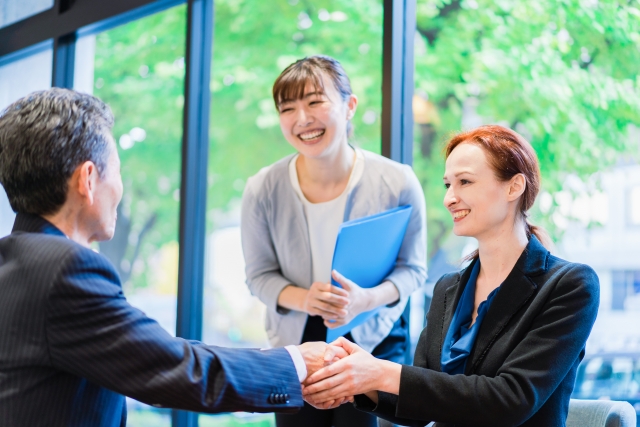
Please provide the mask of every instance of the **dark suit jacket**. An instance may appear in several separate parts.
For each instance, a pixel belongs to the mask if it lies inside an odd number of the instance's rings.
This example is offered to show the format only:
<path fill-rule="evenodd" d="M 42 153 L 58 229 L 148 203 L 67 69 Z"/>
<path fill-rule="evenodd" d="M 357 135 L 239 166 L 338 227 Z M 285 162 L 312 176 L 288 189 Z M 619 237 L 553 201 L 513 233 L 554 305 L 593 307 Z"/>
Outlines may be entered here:
<path fill-rule="evenodd" d="M 126 302 L 117 273 L 106 258 L 68 239 L 54 226 L 38 216 L 18 214 L 12 234 L 0 241 L 0 427 L 124 426 L 126 418 L 125 395 L 149 404 L 210 413 L 242 410 L 259 412 L 294 411 L 303 405 L 301 389 L 293 362 L 285 349 L 262 351 L 255 349 L 227 349 L 172 337 L 154 321 Z"/>
<path fill-rule="evenodd" d="M 462 271 L 445 275 L 436 284 L 426 326 L 422 333 L 415 353 L 414 366 L 402 366 L 399 396 L 380 392 L 377 408 L 365 396 L 357 396 L 355 405 L 398 424 L 420 426 L 436 420 L 438 427 L 465 426 L 515 426 L 564 427 L 571 395 L 574 385 L 577 368 L 584 355 L 585 344 L 596 317 L 599 301 L 599 283 L 595 272 L 588 266 L 568 262 L 552 256 L 533 236 L 527 247 L 496 295 L 481 325 L 475 344 L 467 362 L 465 375 L 451 375 L 441 372 L 442 345 L 457 305 L 472 269 L 472 264 Z"/>

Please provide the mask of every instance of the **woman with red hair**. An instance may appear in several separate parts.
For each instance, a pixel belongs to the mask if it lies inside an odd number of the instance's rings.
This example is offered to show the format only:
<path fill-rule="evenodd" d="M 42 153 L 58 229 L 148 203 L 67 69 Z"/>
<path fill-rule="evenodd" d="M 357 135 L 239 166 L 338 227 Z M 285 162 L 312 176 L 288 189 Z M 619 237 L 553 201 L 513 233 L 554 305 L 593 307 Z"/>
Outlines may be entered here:
<path fill-rule="evenodd" d="M 477 238 L 479 249 L 468 257 L 469 265 L 461 271 L 444 275 L 436 284 L 430 310 L 415 353 L 414 366 L 406 366 L 374 358 L 354 344 L 344 339 L 337 341 L 351 355 L 311 376 L 304 391 L 307 400 L 318 407 L 329 407 L 336 401 L 353 396 L 357 407 L 398 424 L 420 427 L 435 420 L 437 426 L 564 426 L 578 366 L 584 355 L 586 341 L 596 317 L 599 300 L 599 283 L 595 272 L 588 266 L 568 262 L 552 255 L 547 248 L 550 240 L 544 231 L 528 222 L 527 215 L 540 189 L 540 171 L 535 151 L 523 137 L 510 129 L 493 125 L 461 133 L 451 139 L 445 149 L 446 161 L 444 180 L 446 191 L 444 203 L 451 215 L 455 235 Z"/>

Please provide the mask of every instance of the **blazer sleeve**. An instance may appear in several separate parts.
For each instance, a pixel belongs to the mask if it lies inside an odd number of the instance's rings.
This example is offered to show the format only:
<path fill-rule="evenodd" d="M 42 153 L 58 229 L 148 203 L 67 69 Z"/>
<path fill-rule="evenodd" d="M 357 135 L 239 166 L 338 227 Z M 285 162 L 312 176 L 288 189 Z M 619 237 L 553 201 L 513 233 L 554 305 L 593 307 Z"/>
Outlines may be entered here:
<path fill-rule="evenodd" d="M 406 233 L 399 252 L 395 268 L 385 280 L 391 281 L 398 289 L 401 301 L 407 299 L 411 293 L 424 284 L 427 278 L 426 263 L 426 208 L 423 190 L 413 170 L 409 166 L 403 165 L 405 183 L 399 198 L 399 205 L 409 205 L 413 207 Z"/>
<path fill-rule="evenodd" d="M 241 219 L 241 240 L 245 263 L 246 282 L 251 293 L 259 298 L 268 308 L 281 314 L 285 314 L 291 311 L 278 306 L 278 298 L 283 289 L 293 283 L 283 276 L 271 235 L 264 207 L 260 202 L 255 186 L 259 185 L 260 175 L 250 178 L 245 189 L 242 200 Z"/>
<path fill-rule="evenodd" d="M 137 309 L 128 304 L 123 295 L 117 274 L 106 258 L 89 250 L 79 249 L 65 258 L 48 295 L 46 333 L 52 366 L 148 404 L 200 412 L 251 411 L 255 412 L 294 411 L 303 405 L 301 389 L 294 364 L 285 348 L 264 351 L 253 349 L 228 349 L 173 337 L 156 322 Z M 289 395 L 289 403 L 282 404 L 271 403 L 273 393 Z"/>
<path fill-rule="evenodd" d="M 540 313 L 532 323 L 530 330 L 507 358 L 495 377 L 476 375 L 451 375 L 433 370 L 412 366 L 402 366 L 399 394 L 394 404 L 386 407 L 387 414 L 406 420 L 420 420 L 425 423 L 440 420 L 463 425 L 491 425 L 496 427 L 520 425 L 538 411 L 563 380 L 583 349 L 597 314 L 599 299 L 598 279 L 592 268 L 574 263 L 558 282 Z"/>

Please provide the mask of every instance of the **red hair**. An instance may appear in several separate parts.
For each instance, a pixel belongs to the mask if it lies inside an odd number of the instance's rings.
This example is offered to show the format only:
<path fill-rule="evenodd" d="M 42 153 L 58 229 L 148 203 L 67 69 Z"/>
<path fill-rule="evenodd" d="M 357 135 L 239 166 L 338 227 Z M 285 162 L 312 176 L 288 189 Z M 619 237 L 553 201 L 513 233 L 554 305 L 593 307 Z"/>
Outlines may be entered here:
<path fill-rule="evenodd" d="M 525 190 L 520 199 L 518 206 L 519 215 L 524 220 L 528 239 L 534 234 L 545 247 L 549 248 L 552 244 L 551 240 L 545 230 L 531 224 L 527 221 L 528 211 L 533 205 L 540 189 L 541 179 L 539 164 L 537 156 L 533 148 L 528 141 L 515 131 L 498 125 L 485 125 L 471 130 L 457 134 L 449 141 L 444 150 L 446 159 L 457 146 L 465 143 L 477 145 L 483 149 L 487 156 L 489 164 L 494 171 L 498 181 L 508 181 L 517 174 L 522 174 L 526 182 Z M 475 259 L 477 252 L 469 257 Z"/>

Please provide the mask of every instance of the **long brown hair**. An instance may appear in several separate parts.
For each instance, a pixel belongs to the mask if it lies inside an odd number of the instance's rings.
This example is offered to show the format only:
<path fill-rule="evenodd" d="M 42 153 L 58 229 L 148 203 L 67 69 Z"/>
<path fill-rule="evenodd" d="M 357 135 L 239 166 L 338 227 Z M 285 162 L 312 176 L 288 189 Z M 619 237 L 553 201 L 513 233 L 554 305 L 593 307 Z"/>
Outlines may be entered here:
<path fill-rule="evenodd" d="M 274 83 L 272 93 L 276 108 L 279 108 L 280 104 L 286 101 L 302 99 L 304 95 L 307 84 L 311 83 L 317 91 L 324 92 L 322 74 L 326 75 L 333 84 L 344 102 L 352 95 L 352 91 L 349 78 L 339 61 L 331 57 L 323 55 L 316 55 L 301 59 L 288 66 L 278 77 Z M 350 138 L 353 132 L 353 126 L 349 119 L 347 126 L 347 134 Z"/>
<path fill-rule="evenodd" d="M 525 223 L 527 238 L 533 235 L 548 249 L 552 248 L 553 244 L 547 232 L 543 229 L 530 223 L 528 219 L 528 211 L 533 205 L 540 189 L 541 179 L 539 164 L 537 156 L 533 148 L 528 141 L 515 131 L 498 125 L 484 125 L 466 132 L 458 133 L 449 141 L 444 150 L 446 160 L 456 147 L 464 143 L 474 144 L 482 148 L 487 155 L 489 163 L 499 181 L 508 181 L 517 174 L 522 174 L 526 182 L 525 190 L 520 199 L 518 207 L 519 214 Z M 473 259 L 479 255 L 477 250 L 466 258 Z"/>

